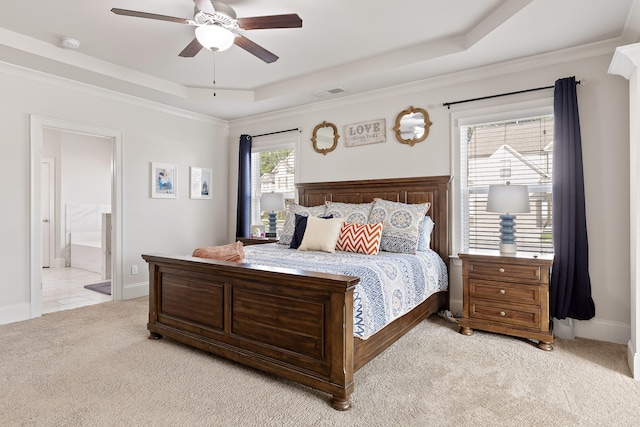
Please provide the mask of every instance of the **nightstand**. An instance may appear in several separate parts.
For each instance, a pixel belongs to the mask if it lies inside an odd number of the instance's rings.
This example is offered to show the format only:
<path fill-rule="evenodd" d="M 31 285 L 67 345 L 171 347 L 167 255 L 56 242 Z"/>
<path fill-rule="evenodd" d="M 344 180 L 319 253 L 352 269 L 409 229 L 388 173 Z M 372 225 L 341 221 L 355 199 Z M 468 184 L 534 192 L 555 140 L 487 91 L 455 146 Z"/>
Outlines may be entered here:
<path fill-rule="evenodd" d="M 278 238 L 264 238 L 242 237 L 237 237 L 237 241 L 241 241 L 245 246 L 259 244 L 274 243 L 278 242 Z"/>
<path fill-rule="evenodd" d="M 521 337 L 538 341 L 538 348 L 549 351 L 553 349 L 553 338 L 549 313 L 549 278 L 554 256 L 546 254 L 536 255 L 519 253 L 514 256 L 500 256 L 498 252 L 484 251 L 474 251 L 467 253 L 459 253 L 462 263 L 463 287 L 463 312 L 459 322 L 461 334 L 471 335 L 475 329 Z"/>

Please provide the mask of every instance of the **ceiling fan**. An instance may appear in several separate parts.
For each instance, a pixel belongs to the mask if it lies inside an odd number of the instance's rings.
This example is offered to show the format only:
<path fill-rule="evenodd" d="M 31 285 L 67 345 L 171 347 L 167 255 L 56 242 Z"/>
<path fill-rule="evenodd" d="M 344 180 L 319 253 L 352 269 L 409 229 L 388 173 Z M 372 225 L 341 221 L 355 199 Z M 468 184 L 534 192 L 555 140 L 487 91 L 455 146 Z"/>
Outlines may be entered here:
<path fill-rule="evenodd" d="M 179 57 L 194 57 L 203 47 L 215 52 L 226 50 L 234 44 L 252 54 L 267 63 L 275 62 L 279 57 L 239 33 L 240 30 L 287 28 L 302 28 L 302 19 L 296 14 L 290 14 L 237 18 L 235 12 L 231 7 L 217 1 L 207 0 L 193 0 L 195 4 L 193 20 L 163 15 L 116 8 L 110 9 L 114 14 L 173 22 L 192 26 L 196 26 L 194 39 L 180 52 Z"/>

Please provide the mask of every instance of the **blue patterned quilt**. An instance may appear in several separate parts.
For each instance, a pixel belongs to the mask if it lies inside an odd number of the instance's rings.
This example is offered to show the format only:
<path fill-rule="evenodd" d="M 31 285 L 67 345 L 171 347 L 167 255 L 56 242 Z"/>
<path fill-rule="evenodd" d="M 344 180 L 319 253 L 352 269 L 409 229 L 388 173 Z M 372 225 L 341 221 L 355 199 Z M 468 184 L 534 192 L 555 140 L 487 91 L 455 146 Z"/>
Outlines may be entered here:
<path fill-rule="evenodd" d="M 287 246 L 275 244 L 267 244 L 246 246 L 244 263 L 354 276 L 361 278 L 354 291 L 354 335 L 363 339 L 368 338 L 389 323 L 414 308 L 435 292 L 448 289 L 448 277 L 445 263 L 435 251 L 421 251 L 414 255 L 382 252 L 375 256 L 338 251 L 333 254 L 324 252 L 306 251 L 300 252 Z"/>

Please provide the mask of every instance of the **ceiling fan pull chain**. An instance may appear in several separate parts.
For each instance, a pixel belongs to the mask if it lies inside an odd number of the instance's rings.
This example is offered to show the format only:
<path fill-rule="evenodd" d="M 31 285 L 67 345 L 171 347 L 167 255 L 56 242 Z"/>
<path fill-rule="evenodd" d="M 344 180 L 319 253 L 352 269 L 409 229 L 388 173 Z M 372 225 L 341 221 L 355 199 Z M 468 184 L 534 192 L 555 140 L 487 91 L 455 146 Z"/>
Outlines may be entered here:
<path fill-rule="evenodd" d="M 213 70 L 214 71 L 213 76 L 213 95 L 215 98 L 216 94 L 216 89 L 215 91 L 216 83 L 216 54 L 214 51 L 213 57 L 214 61 L 214 65 Z"/>

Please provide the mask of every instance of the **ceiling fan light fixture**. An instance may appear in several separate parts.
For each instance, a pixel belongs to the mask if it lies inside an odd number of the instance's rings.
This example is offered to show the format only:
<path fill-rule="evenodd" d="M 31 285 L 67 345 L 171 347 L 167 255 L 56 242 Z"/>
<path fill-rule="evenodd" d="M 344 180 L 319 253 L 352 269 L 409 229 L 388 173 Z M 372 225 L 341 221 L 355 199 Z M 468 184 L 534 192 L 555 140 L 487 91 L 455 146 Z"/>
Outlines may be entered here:
<path fill-rule="evenodd" d="M 215 52 L 223 51 L 228 49 L 233 45 L 235 37 L 234 33 L 227 29 L 218 25 L 205 25 L 195 28 L 195 34 L 196 38 L 203 47 Z"/>

